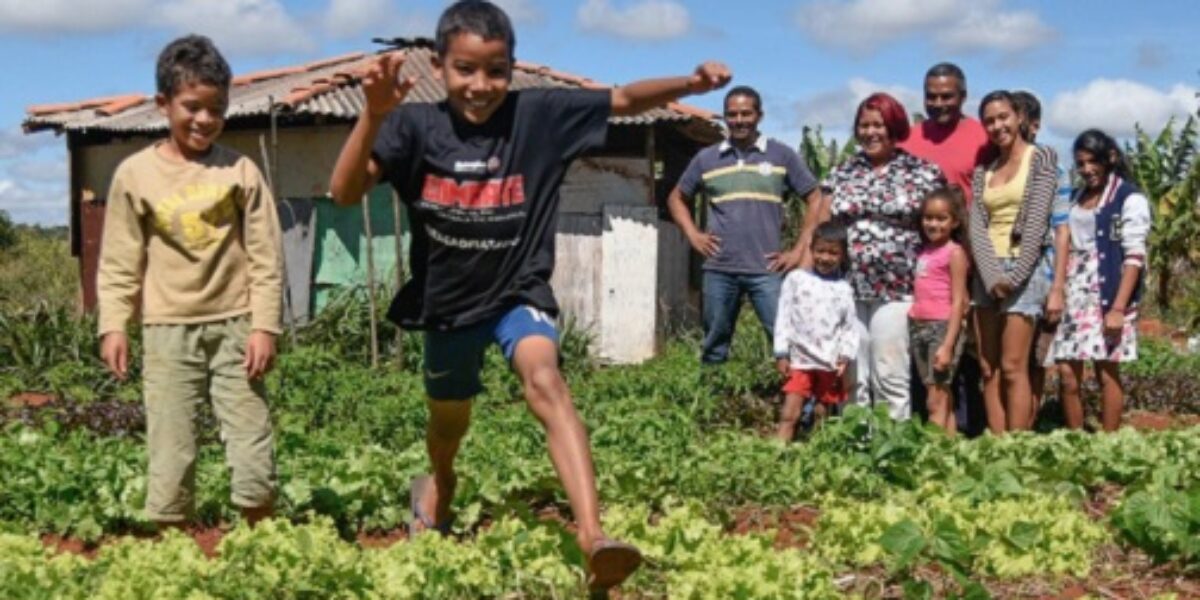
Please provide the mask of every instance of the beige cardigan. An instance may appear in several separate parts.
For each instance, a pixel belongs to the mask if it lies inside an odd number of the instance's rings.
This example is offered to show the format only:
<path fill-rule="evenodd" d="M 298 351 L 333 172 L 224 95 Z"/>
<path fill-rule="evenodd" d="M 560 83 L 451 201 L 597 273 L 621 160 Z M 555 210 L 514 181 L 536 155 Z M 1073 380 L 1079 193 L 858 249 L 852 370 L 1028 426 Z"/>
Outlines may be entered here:
<path fill-rule="evenodd" d="M 1051 147 L 1035 146 L 1021 205 L 1011 233 L 1012 243 L 1020 249 L 1014 268 L 1006 275 L 988 234 L 989 214 L 982 201 L 987 170 L 995 167 L 995 162 L 975 169 L 972 186 L 974 201 L 970 211 L 970 240 L 971 252 L 976 271 L 984 283 L 984 289 L 990 291 L 997 283 L 1005 282 L 1016 288 L 1022 286 L 1034 272 L 1043 252 L 1043 247 L 1049 225 L 1050 214 L 1058 183 L 1056 153 Z"/>

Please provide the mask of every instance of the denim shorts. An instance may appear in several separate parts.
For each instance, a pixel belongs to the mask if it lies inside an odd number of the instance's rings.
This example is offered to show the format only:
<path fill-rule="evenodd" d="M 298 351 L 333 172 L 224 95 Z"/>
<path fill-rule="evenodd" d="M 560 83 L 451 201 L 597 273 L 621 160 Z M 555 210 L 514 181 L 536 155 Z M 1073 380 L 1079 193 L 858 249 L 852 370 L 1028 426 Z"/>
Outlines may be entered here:
<path fill-rule="evenodd" d="M 1052 283 L 1044 275 L 1049 260 L 1044 254 L 1026 283 L 1002 300 L 998 300 L 985 290 L 983 282 L 977 273 L 971 277 L 971 303 L 975 308 L 996 309 L 1006 314 L 1019 314 L 1037 319 L 1043 314 L 1044 306 Z M 1015 258 L 1005 258 L 1000 261 L 1005 274 L 1011 273 L 1016 263 Z"/>
<path fill-rule="evenodd" d="M 939 371 L 933 368 L 936 352 L 946 338 L 949 322 L 944 320 L 918 320 L 910 317 L 908 322 L 910 339 L 909 346 L 912 359 L 922 383 L 930 385 L 950 386 L 965 344 L 967 327 L 961 328 L 951 352 L 950 362 L 945 370 Z"/>
<path fill-rule="evenodd" d="M 424 383 L 427 396 L 436 400 L 468 400 L 482 391 L 481 373 L 486 349 L 493 343 L 498 344 L 506 360 L 511 363 L 518 343 L 525 338 L 535 336 L 546 337 L 558 345 L 559 337 L 553 318 L 536 308 L 526 305 L 519 305 L 497 316 L 462 329 L 447 331 L 426 331 L 424 338 Z"/>

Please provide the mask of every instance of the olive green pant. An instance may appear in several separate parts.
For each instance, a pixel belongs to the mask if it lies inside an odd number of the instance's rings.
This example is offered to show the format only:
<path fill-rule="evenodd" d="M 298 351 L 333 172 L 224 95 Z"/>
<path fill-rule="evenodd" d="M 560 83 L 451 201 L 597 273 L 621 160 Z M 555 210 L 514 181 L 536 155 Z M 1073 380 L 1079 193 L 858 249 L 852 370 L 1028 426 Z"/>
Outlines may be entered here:
<path fill-rule="evenodd" d="M 231 502 L 242 508 L 264 507 L 272 502 L 275 488 L 275 477 L 271 424 L 263 381 L 249 381 L 243 362 L 250 328 L 248 315 L 213 322 L 189 324 L 145 325 L 143 332 L 144 359 L 143 392 L 146 409 L 149 462 L 148 487 L 145 510 L 148 519 L 161 522 L 175 522 L 189 519 L 194 509 L 197 410 L 202 401 L 211 400 L 231 475 Z"/>

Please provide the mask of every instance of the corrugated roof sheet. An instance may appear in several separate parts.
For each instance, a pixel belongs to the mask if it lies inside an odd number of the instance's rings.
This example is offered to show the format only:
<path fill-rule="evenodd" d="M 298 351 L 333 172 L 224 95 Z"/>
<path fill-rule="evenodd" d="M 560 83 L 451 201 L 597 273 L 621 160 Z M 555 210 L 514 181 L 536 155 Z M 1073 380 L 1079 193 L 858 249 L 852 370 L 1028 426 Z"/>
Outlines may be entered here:
<path fill-rule="evenodd" d="M 272 101 L 281 114 L 318 115 L 341 120 L 353 120 L 365 106 L 358 76 L 375 57 L 364 53 L 352 53 L 293 67 L 256 72 L 235 77 L 230 92 L 230 105 L 226 116 L 229 121 L 269 115 Z M 58 131 L 151 132 L 166 130 L 166 122 L 155 106 L 152 96 L 134 94 L 91 99 L 72 103 L 29 106 L 24 126 L 27 132 L 51 129 Z M 419 81 L 404 102 L 437 102 L 445 98 L 444 88 L 434 76 L 430 59 L 433 52 L 424 39 L 403 50 L 410 55 L 402 70 L 402 76 L 416 75 Z M 602 89 L 608 87 L 586 78 L 556 71 L 544 66 L 518 61 L 514 69 L 512 89 L 557 87 Z M 613 124 L 642 125 L 658 122 L 694 122 L 717 129 L 716 115 L 708 111 L 677 103 L 634 116 L 612 117 Z"/>

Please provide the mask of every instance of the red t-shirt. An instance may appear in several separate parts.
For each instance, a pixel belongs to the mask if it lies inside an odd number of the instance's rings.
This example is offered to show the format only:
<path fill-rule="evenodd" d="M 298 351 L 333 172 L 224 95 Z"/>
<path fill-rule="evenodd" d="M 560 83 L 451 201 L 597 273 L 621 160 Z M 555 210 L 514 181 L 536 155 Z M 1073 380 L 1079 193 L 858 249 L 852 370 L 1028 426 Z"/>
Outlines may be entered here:
<path fill-rule="evenodd" d="M 926 120 L 918 127 L 913 129 L 908 139 L 900 143 L 899 147 L 918 157 L 931 161 L 941 168 L 949 184 L 961 187 L 968 207 L 972 199 L 972 178 L 975 167 L 984 163 L 988 160 L 989 150 L 987 135 L 979 121 L 964 115 L 959 120 L 952 129 L 939 126 L 935 121 Z"/>

